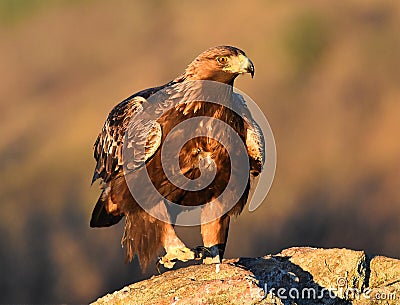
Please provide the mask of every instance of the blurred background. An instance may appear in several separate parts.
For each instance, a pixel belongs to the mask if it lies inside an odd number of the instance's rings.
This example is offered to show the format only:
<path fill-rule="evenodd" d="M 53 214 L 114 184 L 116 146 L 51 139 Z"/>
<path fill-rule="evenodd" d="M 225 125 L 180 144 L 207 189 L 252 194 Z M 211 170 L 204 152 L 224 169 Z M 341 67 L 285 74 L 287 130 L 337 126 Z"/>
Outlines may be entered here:
<path fill-rule="evenodd" d="M 244 212 L 231 226 L 226 257 L 260 256 L 293 246 L 344 247 L 400 258 L 400 3 L 388 0 L 314 1 L 168 1 L 90 0 L 80 1 L 58 0 L 0 0 L 0 176 L 0 303 L 85 303 L 152 274 L 141 275 L 136 258 L 132 264 L 124 265 L 124 251 L 120 246 L 123 224 L 107 229 L 89 229 L 90 214 L 99 194 L 98 185 L 90 186 L 94 165 L 92 146 L 108 113 L 115 104 L 138 90 L 165 83 L 181 73 L 189 62 L 202 51 L 212 46 L 226 44 L 237 46 L 246 51 L 256 66 L 255 79 L 245 76 L 237 78 L 236 86 L 258 103 L 271 124 L 277 145 L 278 166 L 274 183 L 263 205 L 254 212 Z M 200 239 L 186 234 L 188 245 L 195 245 Z"/>

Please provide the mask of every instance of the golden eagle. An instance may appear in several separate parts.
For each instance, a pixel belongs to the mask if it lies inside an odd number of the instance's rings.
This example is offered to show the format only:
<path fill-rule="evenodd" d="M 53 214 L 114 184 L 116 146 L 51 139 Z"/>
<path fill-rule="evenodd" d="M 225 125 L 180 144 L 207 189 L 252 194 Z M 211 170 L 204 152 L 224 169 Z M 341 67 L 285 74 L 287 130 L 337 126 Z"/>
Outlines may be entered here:
<path fill-rule="evenodd" d="M 101 179 L 102 193 L 94 208 L 90 222 L 90 227 L 106 227 L 116 224 L 125 216 L 125 226 L 122 244 L 126 249 L 126 256 L 129 261 L 137 254 L 143 271 L 164 249 L 166 253 L 158 262 L 170 269 L 177 260 L 184 261 L 202 258 L 205 263 L 219 262 L 223 258 L 231 216 L 240 214 L 247 201 L 252 178 L 261 172 L 264 161 L 264 139 L 260 128 L 253 119 L 242 96 L 233 91 L 234 80 L 239 74 L 250 73 L 254 77 L 254 65 L 242 50 L 231 46 L 218 46 L 209 49 L 197 56 L 188 66 L 183 74 L 164 85 L 144 90 L 134 94 L 114 107 L 110 113 L 94 145 L 94 157 L 97 161 L 92 182 Z M 156 217 L 141 206 L 129 187 L 130 183 L 137 186 L 146 194 L 148 186 L 135 173 L 145 168 L 152 185 L 164 199 L 153 204 L 163 204 L 164 212 L 168 214 L 168 203 L 172 202 L 183 207 L 201 206 L 201 231 L 204 246 L 188 249 L 175 233 L 172 212 L 170 221 Z M 207 188 L 192 190 L 179 187 L 170 181 L 163 167 L 161 150 L 168 134 L 186 120 L 197 118 L 194 134 L 199 126 L 214 134 L 201 134 L 184 143 L 177 155 L 168 157 L 178 160 L 181 173 L 194 183 L 205 170 L 212 169 L 216 172 Z M 226 87 L 223 98 L 227 103 L 212 103 L 201 100 L 190 100 L 187 94 L 182 93 L 184 87 L 191 87 L 192 93 L 202 88 L 188 85 L 196 81 L 209 81 Z M 181 101 L 166 110 L 156 120 L 149 124 L 142 118 L 139 125 L 135 115 L 144 112 L 156 112 L 152 98 L 159 93 L 158 101 L 165 102 L 178 95 Z M 144 166 L 131 161 L 127 167 L 123 156 L 124 144 L 131 139 L 142 139 L 144 150 L 141 158 Z M 220 196 L 226 188 L 230 179 L 243 180 L 244 188 L 236 199 L 231 196 L 224 200 Z M 212 118 L 224 123 L 234 130 L 236 136 L 230 136 L 221 128 L 208 122 L 205 118 Z M 239 154 L 239 145 L 244 147 L 248 167 L 235 163 L 232 154 Z M 234 201 L 225 212 L 223 208 L 230 199 Z M 174 138 L 179 141 L 183 131 L 176 132 Z M 145 200 L 149 202 L 156 199 L 149 195 Z M 218 134 L 225 144 L 221 144 L 215 135 Z M 130 138 L 125 137 L 127 133 L 131 134 Z"/>

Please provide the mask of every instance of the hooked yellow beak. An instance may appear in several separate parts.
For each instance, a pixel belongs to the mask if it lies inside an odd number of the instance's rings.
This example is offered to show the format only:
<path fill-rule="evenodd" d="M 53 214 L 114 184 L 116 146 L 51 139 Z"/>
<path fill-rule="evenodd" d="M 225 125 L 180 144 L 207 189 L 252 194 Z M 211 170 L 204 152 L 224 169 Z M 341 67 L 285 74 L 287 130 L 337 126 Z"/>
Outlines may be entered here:
<path fill-rule="evenodd" d="M 246 56 L 242 54 L 239 54 L 238 56 L 231 58 L 231 64 L 226 69 L 233 73 L 243 74 L 244 73 L 250 73 L 253 79 L 254 75 L 254 66 L 251 60 Z"/>
<path fill-rule="evenodd" d="M 238 57 L 240 62 L 240 66 L 239 73 L 250 73 L 252 78 L 254 77 L 254 72 L 255 72 L 253 63 L 252 62 L 249 58 L 241 54 Z"/>

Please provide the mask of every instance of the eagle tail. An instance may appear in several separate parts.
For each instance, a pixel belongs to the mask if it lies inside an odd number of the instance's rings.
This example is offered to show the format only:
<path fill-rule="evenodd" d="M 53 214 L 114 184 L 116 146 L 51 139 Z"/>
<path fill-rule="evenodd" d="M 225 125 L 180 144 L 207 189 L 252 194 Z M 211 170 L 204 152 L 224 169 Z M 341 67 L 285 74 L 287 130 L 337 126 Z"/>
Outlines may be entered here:
<path fill-rule="evenodd" d="M 113 215 L 108 213 L 105 207 L 106 207 L 106 203 L 108 199 L 103 197 L 109 197 L 104 195 L 103 193 L 99 198 L 93 210 L 90 222 L 90 227 L 107 227 L 116 224 L 122 219 L 123 215 Z"/>
<path fill-rule="evenodd" d="M 151 216 L 145 210 L 139 209 L 126 214 L 126 220 L 124 234 L 121 243 L 126 250 L 126 261 L 130 263 L 136 253 L 138 256 L 142 272 L 145 272 L 150 263 L 158 257 L 162 250 L 162 235 L 164 231 L 165 223 Z"/>

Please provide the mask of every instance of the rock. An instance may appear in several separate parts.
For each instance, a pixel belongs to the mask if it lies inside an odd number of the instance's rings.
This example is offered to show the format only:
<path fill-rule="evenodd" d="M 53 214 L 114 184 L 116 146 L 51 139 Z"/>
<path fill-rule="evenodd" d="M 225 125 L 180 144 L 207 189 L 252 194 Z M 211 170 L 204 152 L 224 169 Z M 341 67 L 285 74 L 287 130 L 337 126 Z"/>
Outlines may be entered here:
<path fill-rule="evenodd" d="M 276 255 L 269 255 L 259 258 L 244 258 L 224 260 L 219 266 L 213 265 L 195 265 L 167 272 L 143 281 L 127 286 L 121 290 L 105 296 L 92 303 L 97 305 L 106 304 L 211 304 L 278 304 L 287 305 L 296 304 L 303 305 L 324 304 L 328 305 L 355 304 L 379 304 L 396 305 L 400 304 L 400 260 L 379 256 L 368 255 L 361 251 L 356 251 L 345 249 L 321 249 L 302 247 L 287 249 Z"/>

